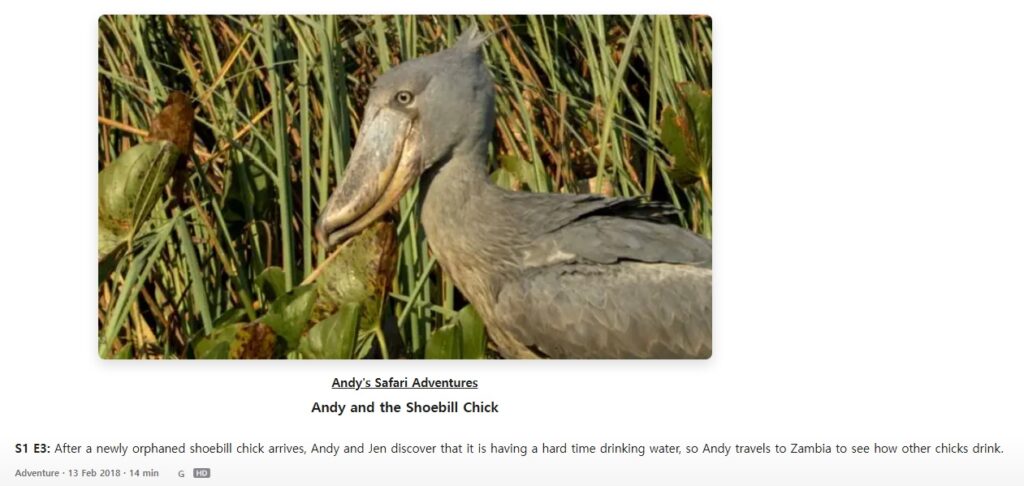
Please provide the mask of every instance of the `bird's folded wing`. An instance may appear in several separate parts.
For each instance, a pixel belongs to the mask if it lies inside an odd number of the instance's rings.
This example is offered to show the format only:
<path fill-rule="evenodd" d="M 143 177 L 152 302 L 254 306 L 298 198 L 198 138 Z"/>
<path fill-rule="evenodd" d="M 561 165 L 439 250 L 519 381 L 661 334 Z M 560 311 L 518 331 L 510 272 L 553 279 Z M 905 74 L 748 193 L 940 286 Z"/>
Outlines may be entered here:
<path fill-rule="evenodd" d="M 548 233 L 540 235 L 522 249 L 524 267 L 537 267 L 556 264 L 579 263 L 594 263 L 611 264 L 622 261 L 683 264 L 710 268 L 712 261 L 711 245 L 709 241 L 677 225 L 628 218 L 607 216 L 590 216 Z"/>
<path fill-rule="evenodd" d="M 711 273 L 709 269 L 686 265 L 632 262 L 611 265 L 570 264 L 534 268 L 516 281 L 507 283 L 498 295 L 495 313 L 501 327 L 525 345 L 555 358 L 707 358 L 711 352 Z"/>
<path fill-rule="evenodd" d="M 528 240 L 519 242 L 525 268 L 564 263 L 613 263 L 619 261 L 661 262 L 694 265 L 710 269 L 712 258 L 710 241 L 678 225 L 675 208 L 665 203 L 648 202 L 635 198 L 608 198 L 592 195 L 506 193 L 505 197 L 516 199 L 508 204 L 519 208 L 515 216 L 520 224 L 534 229 Z"/>

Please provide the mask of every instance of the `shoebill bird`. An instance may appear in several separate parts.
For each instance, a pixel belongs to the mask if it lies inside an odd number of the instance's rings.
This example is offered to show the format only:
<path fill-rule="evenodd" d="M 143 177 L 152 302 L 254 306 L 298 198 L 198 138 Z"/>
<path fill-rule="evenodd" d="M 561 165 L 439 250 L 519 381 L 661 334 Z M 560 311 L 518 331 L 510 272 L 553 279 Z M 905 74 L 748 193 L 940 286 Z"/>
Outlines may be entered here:
<path fill-rule="evenodd" d="M 492 185 L 486 172 L 488 148 L 495 122 L 494 85 L 479 48 L 486 38 L 472 27 L 449 49 L 401 64 L 377 79 L 368 97 L 358 138 L 343 178 L 323 209 L 316 226 L 317 239 L 331 248 L 356 234 L 389 211 L 419 177 L 421 184 L 421 220 L 430 248 L 445 271 L 482 317 L 493 342 L 504 357 L 603 358 L 707 358 L 711 352 L 711 242 L 671 222 L 676 214 L 671 206 L 632 199 L 563 194 L 513 192 Z"/>

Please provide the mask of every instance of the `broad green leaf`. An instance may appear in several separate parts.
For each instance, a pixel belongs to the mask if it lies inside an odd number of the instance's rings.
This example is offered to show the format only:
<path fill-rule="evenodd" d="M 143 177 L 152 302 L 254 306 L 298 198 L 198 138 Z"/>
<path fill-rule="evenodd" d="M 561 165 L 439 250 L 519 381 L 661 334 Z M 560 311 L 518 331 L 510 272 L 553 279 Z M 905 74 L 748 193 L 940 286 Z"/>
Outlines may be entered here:
<path fill-rule="evenodd" d="M 513 177 L 509 171 L 501 167 L 499 167 L 491 174 L 490 178 L 493 183 L 498 186 L 507 189 L 511 189 L 512 187 L 511 182 Z"/>
<path fill-rule="evenodd" d="M 484 325 L 480 317 L 470 304 L 461 309 L 449 323 L 432 332 L 428 340 L 425 352 L 426 359 L 481 359 L 485 357 L 486 345 L 486 337 Z"/>
<path fill-rule="evenodd" d="M 711 93 L 703 90 L 694 83 L 684 83 L 681 88 L 682 93 L 692 116 L 696 128 L 697 140 L 699 144 L 699 151 L 702 157 L 702 162 L 707 168 L 710 164 L 712 149 L 712 102 Z"/>
<path fill-rule="evenodd" d="M 268 206 L 273 203 L 274 196 L 269 177 L 261 170 L 255 170 L 241 163 L 232 166 L 230 174 L 230 184 L 228 188 L 223 209 L 225 218 L 229 222 L 235 223 L 248 221 L 248 215 L 258 216 L 264 214 Z"/>
<path fill-rule="evenodd" d="M 460 310 L 457 315 L 458 324 L 461 328 L 462 342 L 462 352 L 461 358 L 466 359 L 484 359 L 486 350 L 486 336 L 484 323 L 479 315 L 471 305 L 467 305 Z"/>
<path fill-rule="evenodd" d="M 181 152 L 172 142 L 156 140 L 138 144 L 122 154 L 98 175 L 99 257 L 104 257 L 138 230 L 150 216 L 168 181 Z"/>
<path fill-rule="evenodd" d="M 502 169 L 503 169 L 529 187 L 531 191 L 538 191 L 539 187 L 537 181 L 536 174 L 532 162 L 510 155 L 500 155 L 499 160 Z"/>
<path fill-rule="evenodd" d="M 426 359 L 458 359 L 462 357 L 463 339 L 461 327 L 456 323 L 452 323 L 441 327 L 431 333 L 427 342 L 425 353 Z"/>
<path fill-rule="evenodd" d="M 268 359 L 272 357 L 277 338 L 272 330 L 267 326 L 260 323 L 236 323 L 217 328 L 210 335 L 199 340 L 195 346 L 195 358 L 200 359 Z"/>
<path fill-rule="evenodd" d="M 673 159 L 671 174 L 678 184 L 683 185 L 699 180 L 703 162 L 697 144 L 697 139 L 689 120 L 685 113 L 677 113 L 672 107 L 666 107 L 662 114 L 661 131 L 662 142 L 668 150 Z"/>
<path fill-rule="evenodd" d="M 271 359 L 274 355 L 274 349 L 277 341 L 277 337 L 273 331 L 266 325 L 259 323 L 254 323 L 241 326 L 236 333 L 235 341 L 232 344 L 229 357 L 233 359 Z"/>
<path fill-rule="evenodd" d="M 256 285 L 260 286 L 264 286 L 264 291 L 266 294 L 269 286 L 270 299 L 276 299 L 286 294 L 286 277 L 282 268 L 274 266 L 265 269 L 256 279 Z"/>
<path fill-rule="evenodd" d="M 213 333 L 199 340 L 194 346 L 196 359 L 228 359 L 230 354 L 231 344 L 234 340 L 238 329 L 245 324 L 233 324 L 226 326 L 216 328 Z"/>
<path fill-rule="evenodd" d="M 286 341 L 289 350 L 294 349 L 298 346 L 299 339 L 310 318 L 316 294 L 314 285 L 307 285 L 298 287 L 274 300 L 271 304 L 267 314 L 262 317 L 260 321 L 273 329 L 275 333 Z"/>
<path fill-rule="evenodd" d="M 244 309 L 238 308 L 233 308 L 226 311 L 216 318 L 213 323 L 214 328 L 225 326 L 239 322 L 244 318 L 246 314 Z"/>
<path fill-rule="evenodd" d="M 300 339 L 298 351 L 303 359 L 351 359 L 355 349 L 361 311 L 359 303 L 345 303 L 341 310 L 315 325 Z"/>
<path fill-rule="evenodd" d="M 358 303 L 361 307 L 360 326 L 364 329 L 377 327 L 381 311 L 381 296 L 386 295 L 391 285 L 397 254 L 397 245 L 394 226 L 386 221 L 379 221 L 339 247 L 329 260 L 318 269 L 319 275 L 316 279 L 317 297 L 313 315 L 313 321 L 323 320 L 341 310 L 346 303 Z"/>

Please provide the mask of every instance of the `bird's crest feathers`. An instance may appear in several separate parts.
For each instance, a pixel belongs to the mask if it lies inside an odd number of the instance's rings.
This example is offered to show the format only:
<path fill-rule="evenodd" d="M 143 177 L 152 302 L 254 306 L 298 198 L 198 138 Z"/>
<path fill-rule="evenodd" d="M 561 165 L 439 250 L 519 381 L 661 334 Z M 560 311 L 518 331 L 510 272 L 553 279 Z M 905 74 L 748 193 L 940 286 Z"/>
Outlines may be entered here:
<path fill-rule="evenodd" d="M 475 50 L 484 44 L 498 33 L 505 29 L 504 28 L 491 32 L 483 32 L 479 29 L 478 25 L 474 23 L 464 30 L 457 40 L 455 45 L 460 48 L 468 50 Z"/>

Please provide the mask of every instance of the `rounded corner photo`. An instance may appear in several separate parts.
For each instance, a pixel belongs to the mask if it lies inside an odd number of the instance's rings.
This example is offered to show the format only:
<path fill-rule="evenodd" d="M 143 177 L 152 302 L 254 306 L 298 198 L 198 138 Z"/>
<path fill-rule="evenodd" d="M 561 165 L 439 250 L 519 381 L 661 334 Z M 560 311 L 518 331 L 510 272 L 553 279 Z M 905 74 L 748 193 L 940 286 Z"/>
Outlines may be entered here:
<path fill-rule="evenodd" d="M 708 359 L 712 351 L 712 103 L 711 18 L 703 15 L 643 16 L 545 16 L 103 15 L 98 20 L 98 352 L 101 359 Z"/>

